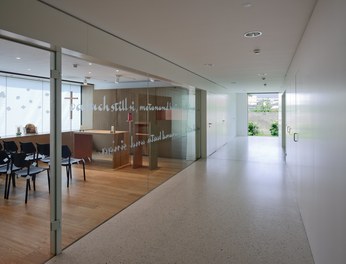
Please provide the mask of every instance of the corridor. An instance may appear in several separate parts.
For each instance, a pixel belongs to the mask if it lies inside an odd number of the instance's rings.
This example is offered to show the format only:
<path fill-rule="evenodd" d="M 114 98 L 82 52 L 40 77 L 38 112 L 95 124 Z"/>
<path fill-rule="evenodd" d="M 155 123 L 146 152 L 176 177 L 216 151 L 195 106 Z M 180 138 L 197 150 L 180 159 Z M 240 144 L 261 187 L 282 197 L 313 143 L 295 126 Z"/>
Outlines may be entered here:
<path fill-rule="evenodd" d="M 313 260 L 296 201 L 293 183 L 287 174 L 278 138 L 245 137 L 235 139 L 217 151 L 207 159 L 197 161 L 84 237 L 63 251 L 64 252 L 46 263 L 109 263 L 190 263 L 278 264 L 313 264 Z"/>

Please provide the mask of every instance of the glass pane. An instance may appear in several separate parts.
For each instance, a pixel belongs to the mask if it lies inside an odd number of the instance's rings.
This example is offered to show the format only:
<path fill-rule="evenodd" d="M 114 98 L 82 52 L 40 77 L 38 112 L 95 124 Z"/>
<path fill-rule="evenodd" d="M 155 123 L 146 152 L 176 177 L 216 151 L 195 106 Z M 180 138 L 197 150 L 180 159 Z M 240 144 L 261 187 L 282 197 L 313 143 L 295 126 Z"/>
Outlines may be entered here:
<path fill-rule="evenodd" d="M 26 153 L 24 158 L 33 166 L 37 162 L 34 170 L 43 169 L 33 177 L 33 168 L 25 162 L 23 170 L 16 169 L 10 170 L 14 177 L 10 177 L 11 183 L 6 182 L 6 174 L 3 170 L 0 175 L 0 189 L 2 197 L 0 201 L 0 224 L 1 228 L 0 237 L 0 254 L 2 263 L 26 263 L 43 262 L 51 257 L 50 252 L 50 199 L 47 175 L 48 164 L 44 163 L 40 160 L 33 160 L 32 152 L 36 152 L 37 143 L 49 143 L 49 125 L 50 119 L 49 112 L 49 82 L 48 78 L 50 70 L 50 53 L 45 51 L 20 44 L 0 39 L 0 128 L 1 144 L 6 142 L 8 161 L 12 162 L 19 167 L 20 159 L 14 152 L 10 152 L 7 143 L 12 141 L 19 151 Z M 29 182 L 32 188 L 28 192 L 26 203 L 26 187 Z M 9 192 L 4 191 L 9 187 Z M 35 178 L 35 189 L 33 184 Z M 48 97 L 44 94 L 48 93 Z"/>
<path fill-rule="evenodd" d="M 6 88 L 6 78 L 2 76 L 0 76 L 0 124 L 3 124 L 1 125 L 0 126 L 0 137 L 1 137 L 5 136 L 6 132 L 6 128 L 4 124 L 6 124 L 6 95 L 7 97 Z"/>
<path fill-rule="evenodd" d="M 278 129 L 279 107 L 279 99 L 277 93 L 269 93 L 267 94 L 263 93 L 258 94 L 248 94 L 248 136 L 278 136 L 279 128 Z"/>
<path fill-rule="evenodd" d="M 72 167 L 73 175 L 68 189 L 63 182 L 63 238 L 63 247 L 67 246 L 159 185 L 195 160 L 195 90 L 178 87 L 174 87 L 158 80 L 151 80 L 146 76 L 81 60 L 73 57 L 63 56 L 63 79 L 68 79 L 82 83 L 80 95 L 76 89 L 71 97 L 71 88 L 64 86 L 63 103 L 63 111 L 67 127 L 70 110 L 70 98 L 74 96 L 73 118 L 80 116 L 81 128 L 71 126 L 73 132 L 67 133 L 63 139 L 72 144 L 72 151 L 75 158 L 85 159 L 87 181 L 83 181 L 83 169 L 81 163 Z M 81 97 L 81 106 L 77 107 L 76 103 L 79 96 Z M 63 171 L 63 179 L 67 178 L 67 172 Z M 88 219 L 81 226 L 80 219 Z"/>

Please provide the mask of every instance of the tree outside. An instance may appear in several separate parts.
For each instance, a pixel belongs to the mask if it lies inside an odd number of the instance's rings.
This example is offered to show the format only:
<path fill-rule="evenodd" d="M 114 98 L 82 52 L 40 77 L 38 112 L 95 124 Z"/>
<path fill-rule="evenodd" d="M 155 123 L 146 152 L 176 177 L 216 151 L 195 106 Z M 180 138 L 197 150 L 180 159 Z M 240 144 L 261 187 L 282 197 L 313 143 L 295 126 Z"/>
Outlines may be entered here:
<path fill-rule="evenodd" d="M 248 94 L 248 136 L 278 136 L 278 111 L 279 107 L 278 94 L 274 93 L 270 94 Z"/>

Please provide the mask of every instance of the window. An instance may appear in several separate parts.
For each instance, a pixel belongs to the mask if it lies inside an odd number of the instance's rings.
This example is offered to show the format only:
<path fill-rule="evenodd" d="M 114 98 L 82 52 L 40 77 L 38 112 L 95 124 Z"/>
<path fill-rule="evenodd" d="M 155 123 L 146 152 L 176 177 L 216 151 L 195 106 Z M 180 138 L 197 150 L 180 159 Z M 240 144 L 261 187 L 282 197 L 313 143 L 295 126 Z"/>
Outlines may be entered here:
<path fill-rule="evenodd" d="M 49 80 L 43 79 L 31 79 L 16 77 L 0 76 L 0 136 L 12 136 L 16 134 L 18 126 L 22 133 L 26 124 L 31 123 L 35 125 L 38 133 L 49 133 L 50 129 L 50 84 Z M 80 85 L 71 83 L 63 83 L 62 88 L 62 131 L 78 130 L 80 126 L 80 113 L 75 110 L 72 111 L 72 116 L 70 113 L 70 99 L 63 99 L 73 95 L 73 103 L 80 104 L 81 98 L 81 90 Z"/>

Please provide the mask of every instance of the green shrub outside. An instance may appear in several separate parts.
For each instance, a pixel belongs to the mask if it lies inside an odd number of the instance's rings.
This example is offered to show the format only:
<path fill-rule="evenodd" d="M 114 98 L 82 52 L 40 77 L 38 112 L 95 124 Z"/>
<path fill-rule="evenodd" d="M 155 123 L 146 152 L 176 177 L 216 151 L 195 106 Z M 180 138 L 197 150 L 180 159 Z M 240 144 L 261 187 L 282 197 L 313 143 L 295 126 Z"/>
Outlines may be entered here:
<path fill-rule="evenodd" d="M 278 136 L 279 134 L 278 121 L 274 121 L 271 125 L 270 132 L 272 136 Z"/>
<path fill-rule="evenodd" d="M 257 124 L 253 122 L 249 122 L 248 125 L 248 135 L 251 136 L 255 136 L 259 134 L 259 128 Z"/>

